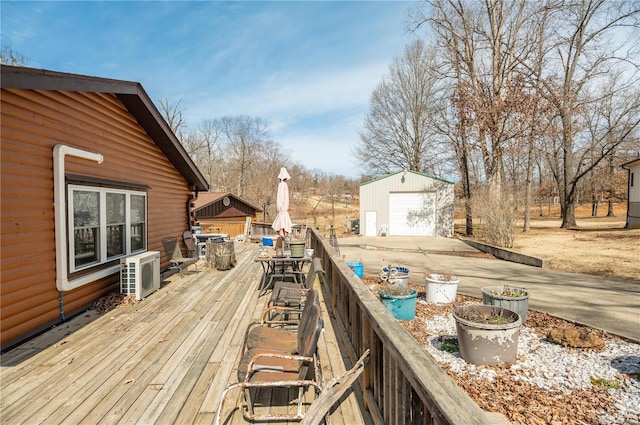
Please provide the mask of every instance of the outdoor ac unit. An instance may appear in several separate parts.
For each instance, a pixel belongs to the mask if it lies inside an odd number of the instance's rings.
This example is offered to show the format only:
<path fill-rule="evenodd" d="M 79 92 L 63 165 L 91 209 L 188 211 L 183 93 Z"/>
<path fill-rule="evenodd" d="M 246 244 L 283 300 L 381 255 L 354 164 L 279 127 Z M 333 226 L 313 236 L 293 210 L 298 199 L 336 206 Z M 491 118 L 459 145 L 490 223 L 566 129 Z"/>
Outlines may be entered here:
<path fill-rule="evenodd" d="M 149 251 L 143 253 L 123 258 L 121 260 L 120 282 L 122 294 L 135 295 L 136 300 L 141 300 L 160 288 L 160 253 L 157 251 Z"/>

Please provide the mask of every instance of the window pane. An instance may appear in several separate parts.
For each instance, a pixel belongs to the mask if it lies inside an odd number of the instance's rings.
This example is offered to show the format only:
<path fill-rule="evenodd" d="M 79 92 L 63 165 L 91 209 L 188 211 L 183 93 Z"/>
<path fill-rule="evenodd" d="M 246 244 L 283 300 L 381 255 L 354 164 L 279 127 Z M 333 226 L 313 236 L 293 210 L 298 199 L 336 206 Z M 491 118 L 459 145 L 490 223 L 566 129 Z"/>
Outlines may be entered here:
<path fill-rule="evenodd" d="M 76 268 L 85 265 L 99 261 L 98 260 L 98 235 L 99 229 L 94 227 L 95 228 L 84 228 L 74 229 L 74 260 Z"/>
<path fill-rule="evenodd" d="M 74 228 L 97 226 L 99 225 L 99 193 L 91 191 L 74 191 L 73 194 L 74 218 Z"/>
<path fill-rule="evenodd" d="M 140 223 L 145 221 L 145 197 L 137 195 L 131 195 L 131 223 Z"/>
<path fill-rule="evenodd" d="M 73 233 L 75 250 L 74 253 L 74 258 L 76 267 L 82 266 L 87 264 L 95 263 L 98 259 L 98 229 L 94 227 L 89 229 L 75 229 Z"/>
<path fill-rule="evenodd" d="M 144 223 L 140 223 L 131 226 L 131 253 L 145 248 L 145 227 Z"/>
<path fill-rule="evenodd" d="M 131 234 L 130 236 L 131 252 L 146 249 L 146 225 L 145 221 L 146 217 L 145 210 L 146 212 L 145 196 L 135 195 L 130 195 L 130 201 L 131 205 L 130 210 L 131 218 Z"/>
<path fill-rule="evenodd" d="M 125 224 L 120 224 L 116 225 L 107 226 L 107 257 L 111 258 L 125 254 L 124 236 Z"/>
<path fill-rule="evenodd" d="M 111 193 L 107 192 L 106 195 L 107 245 L 107 257 L 108 259 L 125 254 L 125 223 L 126 195 L 123 193 Z"/>
<path fill-rule="evenodd" d="M 107 225 L 112 224 L 120 224 L 125 223 L 125 203 L 126 195 L 122 193 L 106 193 L 106 199 Z"/>
<path fill-rule="evenodd" d="M 73 191 L 74 239 L 74 255 L 73 260 L 76 267 L 98 262 L 100 258 L 99 253 L 100 216 L 99 211 L 100 206 L 99 193 L 95 191 L 79 191 Z"/>

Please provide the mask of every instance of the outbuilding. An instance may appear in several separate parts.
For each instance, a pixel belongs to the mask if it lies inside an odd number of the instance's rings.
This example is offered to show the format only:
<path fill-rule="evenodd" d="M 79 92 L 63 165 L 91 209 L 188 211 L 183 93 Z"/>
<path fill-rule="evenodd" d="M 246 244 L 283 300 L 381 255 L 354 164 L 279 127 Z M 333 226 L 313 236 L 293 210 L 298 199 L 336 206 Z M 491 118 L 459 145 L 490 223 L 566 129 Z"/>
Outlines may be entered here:
<path fill-rule="evenodd" d="M 251 223 L 256 221 L 257 215 L 263 210 L 240 197 L 230 192 L 211 193 L 200 193 L 193 204 L 193 213 L 195 221 L 204 233 L 222 233 L 230 235 L 231 238 L 241 235 L 248 235 L 251 227 Z"/>
<path fill-rule="evenodd" d="M 633 229 L 640 228 L 640 157 L 634 160 L 623 164 L 622 167 L 628 170 L 628 201 L 626 227 L 628 229 Z"/>
<path fill-rule="evenodd" d="M 365 236 L 438 236 L 449 237 L 453 236 L 454 190 L 454 183 L 445 180 L 414 171 L 404 170 L 360 184 L 360 232 Z"/>
<path fill-rule="evenodd" d="M 120 287 L 121 259 L 141 255 L 158 259 L 154 271 L 169 265 L 162 244 L 163 237 L 172 236 L 182 241 L 183 232 L 190 227 L 190 207 L 198 192 L 208 190 L 207 182 L 147 94 L 139 83 L 37 69 L 2 65 L 0 69 L 1 177 L 1 313 L 0 320 L 2 349 L 8 348 L 43 330 L 85 310 L 94 300 Z"/>

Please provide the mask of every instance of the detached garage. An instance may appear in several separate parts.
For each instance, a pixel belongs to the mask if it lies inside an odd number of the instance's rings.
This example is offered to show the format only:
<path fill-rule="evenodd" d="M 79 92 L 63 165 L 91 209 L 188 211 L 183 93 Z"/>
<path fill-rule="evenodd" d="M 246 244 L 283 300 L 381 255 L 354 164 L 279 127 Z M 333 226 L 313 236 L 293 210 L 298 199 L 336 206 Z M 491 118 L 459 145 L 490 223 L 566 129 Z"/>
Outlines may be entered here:
<path fill-rule="evenodd" d="M 366 236 L 438 236 L 451 237 L 453 233 L 454 183 L 413 171 L 401 171 L 361 184 L 360 189 L 360 214 L 361 232 Z"/>

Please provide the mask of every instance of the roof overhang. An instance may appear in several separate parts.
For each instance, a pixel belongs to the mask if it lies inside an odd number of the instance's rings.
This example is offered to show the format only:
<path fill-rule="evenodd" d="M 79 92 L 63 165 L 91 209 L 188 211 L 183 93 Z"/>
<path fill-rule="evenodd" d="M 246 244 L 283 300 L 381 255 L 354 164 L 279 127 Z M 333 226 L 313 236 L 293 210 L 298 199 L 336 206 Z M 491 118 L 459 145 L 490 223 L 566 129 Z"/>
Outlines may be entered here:
<path fill-rule="evenodd" d="M 112 93 L 119 99 L 175 167 L 182 174 L 186 181 L 198 191 L 208 191 L 208 183 L 162 116 L 140 83 L 59 72 L 39 69 L 1 65 L 0 87 L 4 89 L 20 89 Z"/>
<path fill-rule="evenodd" d="M 204 208 L 217 202 L 221 202 L 227 196 L 236 200 L 244 204 L 258 212 L 264 211 L 259 207 L 234 194 L 230 192 L 222 192 L 214 193 L 208 192 L 210 193 L 203 193 L 199 194 L 199 196 L 194 202 L 195 205 L 193 209 L 194 211 L 198 211 Z"/>
<path fill-rule="evenodd" d="M 633 160 L 622 164 L 621 167 L 625 169 L 628 169 L 633 166 L 640 164 L 640 158 L 638 158 Z"/>

